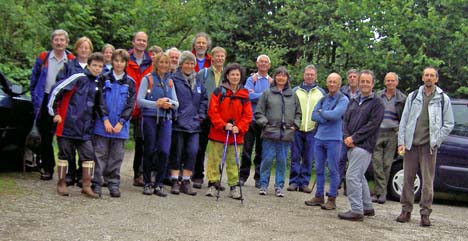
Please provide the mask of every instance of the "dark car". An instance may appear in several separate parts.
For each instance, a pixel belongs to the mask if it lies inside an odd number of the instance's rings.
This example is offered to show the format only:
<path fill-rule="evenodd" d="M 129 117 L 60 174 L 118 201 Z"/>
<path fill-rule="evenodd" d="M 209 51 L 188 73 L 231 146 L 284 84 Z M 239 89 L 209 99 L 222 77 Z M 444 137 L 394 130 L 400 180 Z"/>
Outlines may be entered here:
<path fill-rule="evenodd" d="M 6 78 L 3 73 L 0 72 L 0 80 L 1 84 L 0 91 L 0 169 L 15 167 L 16 168 L 21 166 L 25 144 L 25 139 L 32 126 L 34 117 L 33 110 L 33 106 L 30 99 L 24 95 L 23 87 L 20 85 L 11 84 Z"/>
<path fill-rule="evenodd" d="M 451 100 L 454 116 L 454 128 L 438 150 L 437 154 L 434 185 L 434 191 L 445 192 L 468 192 L 468 100 L 460 100 L 454 99 Z M 388 186 L 388 194 L 391 199 L 400 200 L 404 181 L 403 176 L 403 158 L 397 157 L 392 166 Z M 421 174 L 418 172 L 415 182 L 415 198 L 419 200 L 421 193 Z"/>

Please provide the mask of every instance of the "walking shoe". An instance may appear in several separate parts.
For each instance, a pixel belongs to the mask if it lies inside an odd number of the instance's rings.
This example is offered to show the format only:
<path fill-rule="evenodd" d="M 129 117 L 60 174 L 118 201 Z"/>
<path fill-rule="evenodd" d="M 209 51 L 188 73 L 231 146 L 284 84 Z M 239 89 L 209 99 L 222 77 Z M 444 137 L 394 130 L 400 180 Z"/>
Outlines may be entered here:
<path fill-rule="evenodd" d="M 398 217 L 396 219 L 397 222 L 404 223 L 409 222 L 411 218 L 411 213 L 406 211 L 403 211 L 402 209 L 402 211 Z"/>
<path fill-rule="evenodd" d="M 310 193 L 312 192 L 312 187 L 311 189 L 308 185 L 306 186 L 299 187 L 299 192 Z"/>
<path fill-rule="evenodd" d="M 259 189 L 261 188 L 260 180 L 255 180 L 255 187 Z"/>
<path fill-rule="evenodd" d="M 151 195 L 153 194 L 152 185 L 150 184 L 145 184 L 143 190 L 143 194 L 146 195 Z"/>
<path fill-rule="evenodd" d="M 363 214 L 361 214 L 353 213 L 352 211 L 348 211 L 346 212 L 342 212 L 338 214 L 338 218 L 349 221 L 363 221 Z"/>
<path fill-rule="evenodd" d="M 161 197 L 165 197 L 168 195 L 163 191 L 163 187 L 161 186 L 157 186 L 159 187 L 154 188 L 154 190 L 153 194 L 158 196 Z"/>
<path fill-rule="evenodd" d="M 233 199 L 241 199 L 240 191 L 239 190 L 236 186 L 232 186 L 230 192 L 229 197 Z"/>
<path fill-rule="evenodd" d="M 277 188 L 276 187 L 275 192 L 276 197 L 284 197 L 284 194 L 281 188 Z"/>
<path fill-rule="evenodd" d="M 365 216 L 369 216 L 367 217 L 371 216 L 375 216 L 375 209 L 371 208 L 373 209 L 364 209 L 363 211 L 363 215 Z"/>
<path fill-rule="evenodd" d="M 210 197 L 214 197 L 216 194 L 216 190 L 215 186 L 209 186 L 208 190 L 207 191 L 206 196 Z"/>
<path fill-rule="evenodd" d="M 180 184 L 178 180 L 177 179 L 173 179 L 172 182 L 171 191 L 169 191 L 173 194 L 178 195 L 180 192 Z"/>
<path fill-rule="evenodd" d="M 288 186 L 287 191 L 297 191 L 299 187 L 298 186 L 297 184 L 293 183 L 292 183 Z"/>
<path fill-rule="evenodd" d="M 377 200 L 377 203 L 382 204 L 384 204 L 386 201 L 386 196 L 384 195 L 380 195 Z"/>
<path fill-rule="evenodd" d="M 119 189 L 117 188 L 113 188 L 115 189 L 109 189 L 110 196 L 114 198 L 119 198 L 121 197 L 121 193 Z"/>
<path fill-rule="evenodd" d="M 320 205 L 324 204 L 324 196 L 320 196 L 322 197 L 313 197 L 312 199 L 304 201 L 305 205 L 310 206 L 322 206 Z"/>
<path fill-rule="evenodd" d="M 223 186 L 222 185 L 219 181 L 214 184 L 214 185 L 217 191 L 219 189 L 221 191 L 225 191 L 225 187 Z"/>
<path fill-rule="evenodd" d="M 46 171 L 45 171 L 41 174 L 40 179 L 45 181 L 52 180 L 53 176 L 52 172 Z"/>
<path fill-rule="evenodd" d="M 334 197 L 328 197 L 326 204 L 322 205 L 321 204 L 321 209 L 328 210 L 335 210 L 336 208 L 336 198 Z"/>
<path fill-rule="evenodd" d="M 143 176 L 138 176 L 140 177 L 135 177 L 134 179 L 133 186 L 141 187 L 145 187 L 144 186 Z"/>
<path fill-rule="evenodd" d="M 421 215 L 420 226 L 425 227 L 427 227 L 431 226 L 430 219 L 429 220 L 429 215 Z"/>
<path fill-rule="evenodd" d="M 202 188 L 203 180 L 204 179 L 194 178 L 196 179 L 192 179 L 193 184 L 193 188 L 201 189 Z"/>
<path fill-rule="evenodd" d="M 181 185 L 180 188 L 180 192 L 185 193 L 185 194 L 194 196 L 198 193 L 192 189 L 192 184 L 191 186 L 190 180 L 183 180 Z"/>
<path fill-rule="evenodd" d="M 267 188 L 265 187 L 261 187 L 259 191 L 259 195 L 266 195 L 267 191 Z"/>
<path fill-rule="evenodd" d="M 377 203 L 379 196 L 377 195 L 372 195 L 371 197 L 371 201 L 375 203 Z"/>

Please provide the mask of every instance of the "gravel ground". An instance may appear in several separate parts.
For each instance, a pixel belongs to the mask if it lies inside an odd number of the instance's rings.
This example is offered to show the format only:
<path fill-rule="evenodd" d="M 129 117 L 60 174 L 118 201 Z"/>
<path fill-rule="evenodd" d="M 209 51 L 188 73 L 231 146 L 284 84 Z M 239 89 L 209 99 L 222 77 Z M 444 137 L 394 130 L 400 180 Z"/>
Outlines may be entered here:
<path fill-rule="evenodd" d="M 337 200 L 338 209 L 334 211 L 324 211 L 317 207 L 306 207 L 303 202 L 312 196 L 296 192 L 286 192 L 284 198 L 276 198 L 271 187 L 267 196 L 260 196 L 250 179 L 243 190 L 245 198 L 243 206 L 240 201 L 227 198 L 228 192 L 223 192 L 219 200 L 205 196 L 206 186 L 195 197 L 184 195 L 170 195 L 166 198 L 141 195 L 141 189 L 132 186 L 131 153 L 128 152 L 122 170 L 122 197 L 118 199 L 110 198 L 106 189 L 103 189 L 103 197 L 97 200 L 86 198 L 80 194 L 80 189 L 76 187 L 70 189 L 71 197 L 61 197 L 56 194 L 55 187 L 56 180 L 48 182 L 39 181 L 39 173 L 28 173 L 24 175 L 16 173 L 0 173 L 3 176 L 16 177 L 17 190 L 4 193 L 0 192 L 0 240 L 468 240 L 466 217 L 468 208 L 434 204 L 431 219 L 433 226 L 429 228 L 419 228 L 419 217 L 417 209 L 413 212 L 413 220 L 408 224 L 401 224 L 394 221 L 400 210 L 398 202 L 388 202 L 384 205 L 375 205 L 376 216 L 367 218 L 362 222 L 351 222 L 339 220 L 336 215 L 338 211 L 346 211 L 348 207 L 347 199 L 340 196 Z"/>

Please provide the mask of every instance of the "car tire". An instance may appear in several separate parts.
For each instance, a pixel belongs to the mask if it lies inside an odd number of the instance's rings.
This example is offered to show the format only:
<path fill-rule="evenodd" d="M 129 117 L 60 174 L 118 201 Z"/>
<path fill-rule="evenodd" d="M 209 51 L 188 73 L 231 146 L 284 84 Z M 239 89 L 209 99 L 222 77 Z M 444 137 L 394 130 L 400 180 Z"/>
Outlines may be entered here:
<path fill-rule="evenodd" d="M 389 178 L 388 189 L 388 194 L 389 198 L 396 201 L 400 201 L 402 190 L 403 189 L 404 177 L 403 162 L 395 162 L 392 166 Z M 421 174 L 418 172 L 416 176 L 415 183 L 414 188 L 415 186 L 415 201 L 419 201 L 421 196 L 422 181 Z"/>

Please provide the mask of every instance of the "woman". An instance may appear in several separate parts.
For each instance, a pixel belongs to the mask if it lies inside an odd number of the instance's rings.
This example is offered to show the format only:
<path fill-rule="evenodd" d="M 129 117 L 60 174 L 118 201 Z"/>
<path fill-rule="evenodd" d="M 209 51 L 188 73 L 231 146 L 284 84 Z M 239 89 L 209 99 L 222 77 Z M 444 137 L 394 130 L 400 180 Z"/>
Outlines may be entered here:
<path fill-rule="evenodd" d="M 273 77 L 273 84 L 269 89 L 265 90 L 258 102 L 255 113 L 256 123 L 263 127 L 262 132 L 262 159 L 260 169 L 260 195 L 266 195 L 266 191 L 268 187 L 273 159 L 276 159 L 275 194 L 278 197 L 284 197 L 283 191 L 288 151 L 290 147 L 290 143 L 294 140 L 294 131 L 300 127 L 301 115 L 301 110 L 298 99 L 290 86 L 290 77 L 287 69 L 283 67 L 279 67 L 276 71 Z"/>
<path fill-rule="evenodd" d="M 196 195 L 192 188 L 190 181 L 194 167 L 195 161 L 199 146 L 199 134 L 201 130 L 200 125 L 203 120 L 207 118 L 207 108 L 208 100 L 206 90 L 201 80 L 195 78 L 196 74 L 194 68 L 196 61 L 195 56 L 189 51 L 183 51 L 179 59 L 179 66 L 176 71 L 172 76 L 178 97 L 179 105 L 177 116 L 177 120 L 173 123 L 172 142 L 171 157 L 169 163 L 171 171 L 170 176 L 172 184 L 171 193 L 178 195 L 180 191 L 189 195 Z M 182 181 L 181 186 L 178 180 L 181 168 L 183 169 L 182 174 Z"/>
<path fill-rule="evenodd" d="M 250 102 L 248 97 L 249 91 L 245 89 L 241 83 L 243 76 L 243 72 L 239 64 L 234 63 L 226 67 L 222 80 L 222 84 L 211 94 L 209 106 L 208 114 L 212 124 L 210 129 L 209 138 L 209 148 L 207 168 L 208 188 L 207 196 L 214 196 L 216 185 L 220 175 L 219 168 L 223 154 L 226 138 L 228 134 L 228 146 L 226 152 L 225 161 L 226 171 L 228 178 L 228 184 L 230 187 L 230 197 L 234 199 L 240 199 L 241 197 L 238 187 L 238 170 L 236 166 L 234 143 L 234 135 L 236 135 L 237 147 L 237 153 L 240 153 L 241 147 L 243 143 L 243 138 L 248 129 L 252 116 L 252 111 Z"/>
<path fill-rule="evenodd" d="M 112 67 L 112 55 L 115 50 L 115 48 L 113 45 L 109 44 L 105 44 L 102 49 L 102 51 L 104 58 L 104 66 L 102 74 L 110 71 Z"/>
<path fill-rule="evenodd" d="M 143 194 L 148 195 L 154 194 L 164 198 L 167 194 L 163 192 L 162 183 L 165 173 L 171 142 L 172 120 L 173 112 L 176 111 L 179 105 L 173 83 L 169 76 L 169 57 L 165 54 L 161 53 L 154 57 L 153 66 L 153 72 L 147 75 L 142 79 L 137 98 L 138 107 L 141 109 L 142 117 L 143 143 L 144 147 L 143 160 L 143 171 L 144 187 Z M 151 171 L 156 171 L 155 182 L 153 185 L 151 178 Z"/>

